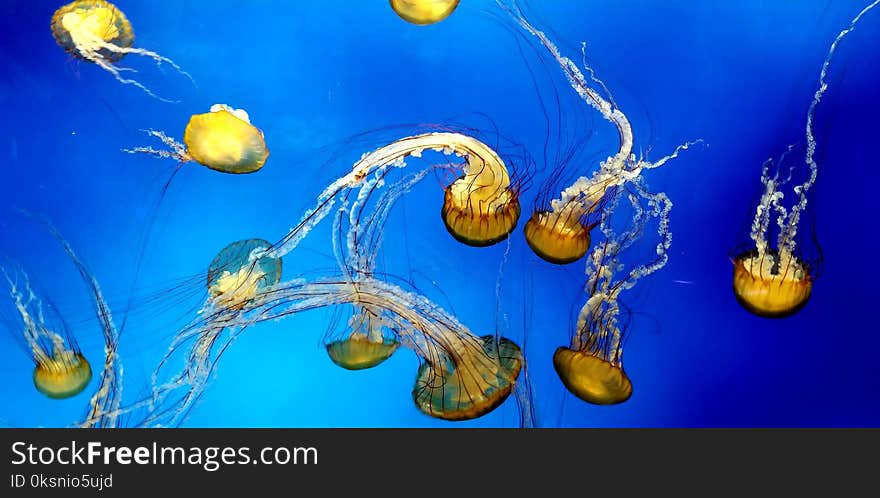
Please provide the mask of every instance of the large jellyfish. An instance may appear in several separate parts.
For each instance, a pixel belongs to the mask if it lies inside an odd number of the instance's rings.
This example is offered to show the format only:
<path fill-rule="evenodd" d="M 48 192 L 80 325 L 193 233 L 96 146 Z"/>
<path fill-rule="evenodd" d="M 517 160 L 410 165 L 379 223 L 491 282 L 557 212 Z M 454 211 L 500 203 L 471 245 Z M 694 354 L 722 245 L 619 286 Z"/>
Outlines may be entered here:
<path fill-rule="evenodd" d="M 133 403 L 122 411 L 148 407 L 148 414 L 139 426 L 166 426 L 180 424 L 203 392 L 220 356 L 244 329 L 254 324 L 317 308 L 342 306 L 354 309 L 348 335 L 327 343 L 328 352 L 336 363 L 353 370 L 378 365 L 400 346 L 412 349 L 422 358 L 411 396 L 418 409 L 427 415 L 447 420 L 464 420 L 482 416 L 496 408 L 514 392 L 525 424 L 533 424 L 527 389 L 516 389 L 523 366 L 523 355 L 516 343 L 497 334 L 476 336 L 450 314 L 420 294 L 378 278 L 373 271 L 383 224 L 393 204 L 433 168 L 424 169 L 385 186 L 384 181 L 392 168 L 404 168 L 406 157 L 419 157 L 423 151 L 435 150 L 464 158 L 464 177 L 472 174 L 469 168 L 487 169 L 485 156 L 490 150 L 474 138 L 456 133 L 430 133 L 402 139 L 363 156 L 348 174 L 332 183 L 318 198 L 316 206 L 277 244 L 234 243 L 221 253 L 237 254 L 232 258 L 218 256 L 215 261 L 226 261 L 222 269 L 209 269 L 209 286 L 225 291 L 208 300 L 196 319 L 176 334 L 174 341 L 153 375 L 151 398 Z M 284 281 L 262 279 L 277 265 L 273 262 L 292 251 L 329 212 L 337 202 L 340 206 L 334 221 L 334 248 L 341 274 L 310 279 L 300 278 Z M 176 371 L 172 366 L 172 355 L 183 350 L 183 367 Z M 230 304 L 222 295 L 235 296 Z M 386 188 L 381 195 L 373 195 L 382 187 Z M 229 283 L 218 283 L 225 276 Z"/>
<path fill-rule="evenodd" d="M 420 25 L 427 25 L 437 23 L 445 19 L 452 14 L 459 4 L 459 0 L 390 0 L 390 6 L 401 18 L 413 24 Z"/>
<path fill-rule="evenodd" d="M 207 113 L 191 115 L 184 131 L 183 144 L 169 137 L 163 131 L 147 130 L 148 134 L 161 140 L 169 149 L 155 149 L 151 147 L 138 147 L 123 150 L 129 153 L 146 153 L 162 158 L 173 158 L 180 164 L 194 161 L 216 171 L 235 174 L 254 173 L 264 166 L 269 154 L 263 132 L 251 124 L 249 114 L 244 109 L 236 109 L 224 104 L 214 104 Z"/>
<path fill-rule="evenodd" d="M 812 129 L 816 109 L 828 87 L 826 77 L 836 49 L 845 36 L 853 31 L 863 16 L 880 3 L 876 0 L 864 8 L 853 18 L 848 27 L 841 31 L 832 43 L 820 71 L 818 87 L 808 108 L 806 122 L 806 146 L 805 163 L 809 166 L 806 181 L 792 188 L 796 201 L 789 209 L 783 205 L 784 194 L 780 189 L 788 184 L 792 177 L 791 173 L 781 173 L 770 159 L 762 167 L 761 182 L 764 188 L 751 226 L 750 236 L 752 247 L 733 254 L 733 288 L 736 299 L 745 309 L 761 317 L 778 318 L 792 315 L 804 307 L 810 296 L 818 265 L 807 261 L 801 252 L 798 242 L 798 226 L 808 202 L 807 194 L 817 179 L 818 167 L 815 159 L 816 143 Z M 771 240 L 771 218 L 775 218 L 777 234 L 775 240 Z"/>
<path fill-rule="evenodd" d="M 149 57 L 159 64 L 166 63 L 192 81 L 191 77 L 170 59 L 145 49 L 132 47 L 134 40 L 133 29 L 125 14 L 113 4 L 104 0 L 76 0 L 57 9 L 53 15 L 51 22 L 52 33 L 57 43 L 68 53 L 75 57 L 94 63 L 114 76 L 117 81 L 136 86 L 152 97 L 165 102 L 173 102 L 159 96 L 136 80 L 123 77 L 120 73 L 134 70 L 114 65 L 127 54 L 134 54 Z"/>
<path fill-rule="evenodd" d="M 591 242 L 590 230 L 598 224 L 597 219 L 602 217 L 601 208 L 613 192 L 640 177 L 643 171 L 660 167 L 696 142 L 692 142 L 681 145 L 671 154 L 653 162 L 637 158 L 633 153 L 633 134 L 631 125 L 627 117 L 616 105 L 610 95 L 604 97 L 596 90 L 590 86 L 590 82 L 572 60 L 562 55 L 555 44 L 541 31 L 536 28 L 528 21 L 515 1 L 508 3 L 503 0 L 496 1 L 528 34 L 534 35 L 560 66 L 569 83 L 583 101 L 597 110 L 617 128 L 620 143 L 618 152 L 603 161 L 598 170 L 588 177 L 583 175 L 550 202 L 549 209 L 535 211 L 524 227 L 524 234 L 529 245 L 538 256 L 551 263 L 566 264 L 579 260 L 586 254 Z M 593 82 L 609 93 L 602 82 L 597 79 L 589 66 L 584 66 Z"/>

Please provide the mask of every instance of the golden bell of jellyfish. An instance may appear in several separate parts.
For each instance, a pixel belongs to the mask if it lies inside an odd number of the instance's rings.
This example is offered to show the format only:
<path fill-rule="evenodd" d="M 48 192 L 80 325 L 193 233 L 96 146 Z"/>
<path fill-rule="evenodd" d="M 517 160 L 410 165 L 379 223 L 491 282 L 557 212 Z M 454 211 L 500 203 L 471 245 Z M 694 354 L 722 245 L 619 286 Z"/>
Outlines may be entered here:
<path fill-rule="evenodd" d="M 554 354 L 553 361 L 556 372 L 565 386 L 572 394 L 585 401 L 599 405 L 607 405 L 621 403 L 629 399 L 632 393 L 632 383 L 621 367 L 598 357 L 587 351 L 574 350 L 564 347 L 559 347 Z"/>
<path fill-rule="evenodd" d="M 403 19 L 411 23 L 418 25 L 430 25 L 441 21 L 447 18 L 458 6 L 460 0 L 390 0 L 390 4 L 393 10 Z"/>
<path fill-rule="evenodd" d="M 358 307 L 358 311 L 352 316 L 349 324 L 352 331 L 347 337 L 335 340 L 326 344 L 327 351 L 332 361 L 340 367 L 350 370 L 358 370 L 370 368 L 378 365 L 388 359 L 396 350 L 399 344 L 395 336 L 386 334 L 383 322 L 375 309 L 365 305 L 365 307 Z"/>
<path fill-rule="evenodd" d="M 454 360 L 445 355 L 441 358 L 433 360 L 437 365 L 427 361 L 420 366 L 413 391 L 413 399 L 420 411 L 432 417 L 453 421 L 474 419 L 490 412 L 504 402 L 509 395 L 521 370 L 523 358 L 520 348 L 513 341 L 503 338 L 496 344 L 495 336 L 481 336 L 481 351 L 474 352 L 460 351 Z"/>
<path fill-rule="evenodd" d="M 506 239 L 516 226 L 521 212 L 516 190 L 511 187 L 509 175 L 503 161 L 492 149 L 478 141 L 474 141 L 470 145 L 474 150 L 465 158 L 468 162 L 465 174 L 446 187 L 441 212 L 441 216 L 448 231 L 456 240 L 470 246 L 480 247 L 492 245 Z"/>
<path fill-rule="evenodd" d="M 241 109 L 234 109 L 223 104 L 214 104 L 208 113 L 193 115 L 186 126 L 183 139 L 188 157 L 211 169 L 223 172 L 240 174 L 254 172 L 262 168 L 268 158 L 269 152 L 262 131 L 251 124 L 247 112 Z"/>
<path fill-rule="evenodd" d="M 795 257 L 781 258 L 778 251 L 767 252 L 762 259 L 755 250 L 736 257 L 734 263 L 733 289 L 737 300 L 745 309 L 758 316 L 769 318 L 780 318 L 792 315 L 798 311 L 806 304 L 811 293 L 812 282 L 808 267 Z"/>
<path fill-rule="evenodd" d="M 261 257 L 253 261 L 249 260 L 252 251 L 272 246 L 269 242 L 261 239 L 247 239 L 231 243 L 218 253 L 210 265 L 207 275 L 207 285 L 210 298 L 216 306 L 227 308 L 239 308 L 256 296 L 260 290 L 280 282 L 282 265 L 280 258 Z"/>
<path fill-rule="evenodd" d="M 388 359 L 396 350 L 399 344 L 394 338 L 382 337 L 375 339 L 362 332 L 351 333 L 348 338 L 334 341 L 326 345 L 327 352 L 334 363 L 343 368 L 350 370 L 360 370 L 374 367 Z"/>
<path fill-rule="evenodd" d="M 76 352 L 65 349 L 57 349 L 51 357 L 46 357 L 39 359 L 33 374 L 34 385 L 38 391 L 50 398 L 57 399 L 65 399 L 76 395 L 83 391 L 90 381 L 92 376 L 92 372 L 89 363 L 81 353 Z"/>
<path fill-rule="evenodd" d="M 581 222 L 580 217 L 573 216 L 566 209 L 560 212 L 548 211 L 535 211 L 524 227 L 524 232 L 528 245 L 538 256 L 547 261 L 556 264 L 567 264 L 578 260 L 586 254 L 591 242 L 590 229 Z"/>
<path fill-rule="evenodd" d="M 97 56 L 106 61 L 115 62 L 122 58 L 127 52 L 120 50 L 114 50 L 108 46 L 126 49 L 133 45 L 134 37 L 132 26 L 122 11 L 111 3 L 103 0 L 76 0 L 57 9 L 52 18 L 51 27 L 55 40 L 68 53 L 81 59 L 91 61 Z"/>

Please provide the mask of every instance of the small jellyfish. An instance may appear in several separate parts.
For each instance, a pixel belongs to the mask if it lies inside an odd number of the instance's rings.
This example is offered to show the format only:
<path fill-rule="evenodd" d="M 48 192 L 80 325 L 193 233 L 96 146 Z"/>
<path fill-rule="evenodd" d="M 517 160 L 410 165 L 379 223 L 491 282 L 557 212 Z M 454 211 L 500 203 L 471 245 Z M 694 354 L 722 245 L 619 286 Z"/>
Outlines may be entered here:
<path fill-rule="evenodd" d="M 208 113 L 192 115 L 186 126 L 182 144 L 169 137 L 163 131 L 147 130 L 148 134 L 161 140 L 169 149 L 155 149 L 151 147 L 138 147 L 122 150 L 129 153 L 146 153 L 162 158 L 173 158 L 181 164 L 194 161 L 216 171 L 235 174 L 243 174 L 256 172 L 264 166 L 269 154 L 263 132 L 251 124 L 248 113 L 242 109 L 234 109 L 224 104 L 214 104 Z"/>
<path fill-rule="evenodd" d="M 334 363 L 343 368 L 350 370 L 360 370 L 374 367 L 380 364 L 392 356 L 399 346 L 399 342 L 393 333 L 385 333 L 380 313 L 368 306 L 363 306 L 353 315 L 349 325 L 351 330 L 347 337 L 330 341 L 325 346 L 329 356 Z"/>
<path fill-rule="evenodd" d="M 249 300 L 253 299 L 258 292 L 279 282 L 281 277 L 282 262 L 280 258 L 261 257 L 254 260 L 250 259 L 252 251 L 264 249 L 272 244 L 260 239 L 247 239 L 233 242 L 220 251 L 210 264 L 207 274 L 207 288 L 212 303 L 215 307 L 224 308 L 240 308 Z"/>
<path fill-rule="evenodd" d="M 452 14 L 459 4 L 459 0 L 390 0 L 391 8 L 403 19 L 413 24 L 420 25 L 428 25 L 437 23 L 445 19 Z"/>
<path fill-rule="evenodd" d="M 128 54 L 142 55 L 151 58 L 158 64 L 166 63 L 191 80 L 188 74 L 169 59 L 154 52 L 140 48 L 133 48 L 134 36 L 133 29 L 125 14 L 113 4 L 104 0 L 77 0 L 56 9 L 51 21 L 51 29 L 56 42 L 68 53 L 75 57 L 94 63 L 114 76 L 121 83 L 134 85 L 153 97 L 163 101 L 170 102 L 154 93 L 138 81 L 122 77 L 120 73 L 124 71 L 133 71 L 132 69 L 119 67 L 114 64 Z"/>
<path fill-rule="evenodd" d="M 64 331 L 60 334 L 47 325 L 42 304 L 33 291 L 26 276 L 22 272 L 23 290 L 7 272 L 2 270 L 10 289 L 10 295 L 23 323 L 23 335 L 35 364 L 33 375 L 33 382 L 36 389 L 47 397 L 55 399 L 65 399 L 75 396 L 84 390 L 92 378 L 92 368 L 78 347 L 72 335 Z M 64 322 L 59 320 L 59 327 L 64 328 Z"/>
<path fill-rule="evenodd" d="M 815 160 L 816 141 L 813 134 L 813 123 L 816 109 L 828 87 L 826 77 L 836 50 L 842 39 L 853 30 L 864 15 L 879 4 L 880 0 L 875 0 L 862 9 L 852 20 L 847 28 L 841 31 L 833 41 L 821 68 L 817 89 L 807 111 L 805 162 L 807 166 L 806 180 L 792 189 L 796 197 L 794 204 L 788 208 L 783 205 L 784 194 L 780 189 L 791 181 L 794 170 L 782 175 L 770 159 L 762 167 L 761 182 L 764 188 L 753 219 L 749 236 L 751 247 L 744 250 L 737 248 L 732 256 L 733 268 L 733 291 L 738 302 L 748 311 L 758 316 L 769 318 L 787 317 L 802 309 L 808 302 L 817 273 L 818 261 L 808 261 L 802 246 L 798 241 L 800 220 L 807 206 L 809 191 L 817 179 L 818 166 Z M 778 162 L 782 163 L 792 146 Z M 775 216 L 776 226 L 772 227 L 771 220 Z M 776 231 L 776 238 L 771 236 Z"/>
<path fill-rule="evenodd" d="M 498 340 L 492 335 L 478 338 L 480 349 L 472 348 L 451 351 L 429 358 L 420 366 L 412 393 L 414 402 L 420 411 L 433 417 L 452 421 L 467 420 L 483 416 L 496 408 L 508 398 L 522 367 L 523 357 L 520 348 L 513 342 L 505 338 Z"/>

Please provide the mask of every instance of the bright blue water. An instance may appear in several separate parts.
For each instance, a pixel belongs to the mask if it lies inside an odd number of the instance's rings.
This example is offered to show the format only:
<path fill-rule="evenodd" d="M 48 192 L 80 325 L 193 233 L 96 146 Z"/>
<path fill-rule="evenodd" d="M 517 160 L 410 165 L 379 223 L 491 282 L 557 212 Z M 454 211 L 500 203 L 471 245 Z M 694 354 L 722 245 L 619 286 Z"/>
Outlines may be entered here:
<path fill-rule="evenodd" d="M 88 358 L 99 368 L 103 345 L 84 284 L 45 228 L 16 212 L 19 207 L 49 217 L 93 270 L 121 321 L 127 309 L 139 251 L 145 247 L 132 310 L 121 341 L 126 401 L 142 395 L 150 372 L 199 297 L 165 294 L 165 301 L 145 300 L 185 277 L 202 275 L 213 256 L 230 241 L 254 237 L 277 240 L 296 222 L 317 194 L 364 152 L 413 128 L 376 133 L 372 142 L 345 145 L 353 134 L 408 123 L 443 123 L 451 118 L 493 134 L 487 116 L 503 135 L 526 147 L 540 165 L 533 186 L 538 187 L 554 165 L 544 165 L 542 147 L 547 130 L 538 96 L 548 105 L 556 135 L 554 88 L 559 94 L 566 143 L 593 134 L 564 172 L 569 176 L 590 172 L 615 146 L 614 128 L 575 98 L 555 65 L 540 61 L 490 1 L 465 0 L 447 21 L 423 28 L 397 19 L 385 1 L 270 2 L 264 1 L 117 2 L 134 25 L 137 45 L 171 57 L 196 79 L 196 89 L 180 76 L 130 56 L 124 59 L 156 93 L 182 102 L 167 105 L 117 81 L 96 66 L 71 59 L 52 39 L 48 24 L 58 2 L 5 0 L 0 8 L 0 161 L 0 251 L 30 275 L 42 294 L 54 300 Z M 761 162 L 802 141 L 806 111 L 830 42 L 863 6 L 864 1 L 728 2 L 649 0 L 618 1 L 533 1 L 532 20 L 550 32 L 569 57 L 579 60 L 579 41 L 587 41 L 589 59 L 633 124 L 638 149 L 658 158 L 688 139 L 703 138 L 709 147 L 695 147 L 667 166 L 645 175 L 652 189 L 666 191 L 675 204 L 672 214 L 673 245 L 668 266 L 622 297 L 634 312 L 624 365 L 636 388 L 630 401 L 614 407 L 593 407 L 567 394 L 551 366 L 554 348 L 567 343 L 582 297 L 583 263 L 554 267 L 532 256 L 520 231 L 537 195 L 537 187 L 522 193 L 524 216 L 510 240 L 499 300 L 494 289 L 507 244 L 480 250 L 459 245 L 448 236 L 439 218 L 440 190 L 432 176 L 398 207 L 387 226 L 382 260 L 482 334 L 497 328 L 525 345 L 541 426 L 877 426 L 880 422 L 878 336 L 874 316 L 878 270 L 876 139 L 880 74 L 880 11 L 872 13 L 840 46 L 817 118 L 819 178 L 810 201 L 825 263 L 807 308 L 787 320 L 765 320 L 746 313 L 733 299 L 728 251 L 743 240 L 757 194 Z M 316 311 L 250 329 L 224 354 L 214 379 L 185 426 L 449 426 L 416 411 L 410 393 L 419 359 L 406 349 L 375 369 L 349 373 L 332 364 L 320 344 L 331 312 Z M 224 175 L 190 163 L 176 176 L 156 217 L 150 210 L 174 163 L 124 154 L 122 148 L 153 143 L 139 130 L 154 127 L 180 139 L 187 118 L 219 102 L 245 108 L 266 136 L 271 153 L 265 168 L 254 175 Z M 60 426 L 78 420 L 97 381 L 82 394 L 64 402 L 46 399 L 31 386 L 32 362 L 16 338 L 15 317 L 5 302 L 2 316 L 10 330 L 0 335 L 0 420 L 7 426 Z M 284 277 L 334 265 L 326 225 L 285 260 Z M 517 413 L 512 399 L 486 417 L 454 426 L 517 426 Z M 156 221 L 146 247 L 143 238 L 151 220 Z M 651 254 L 652 238 L 635 253 Z M 323 155 L 342 154 L 328 167 Z"/>

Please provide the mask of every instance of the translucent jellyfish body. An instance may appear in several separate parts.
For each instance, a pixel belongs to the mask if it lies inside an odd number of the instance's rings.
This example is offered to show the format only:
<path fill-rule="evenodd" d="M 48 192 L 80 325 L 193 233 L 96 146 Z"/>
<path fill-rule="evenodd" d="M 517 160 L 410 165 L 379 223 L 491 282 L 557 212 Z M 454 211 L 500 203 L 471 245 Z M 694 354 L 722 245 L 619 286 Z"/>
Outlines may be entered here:
<path fill-rule="evenodd" d="M 134 85 L 156 99 L 167 101 L 154 93 L 136 80 L 122 77 L 120 72 L 127 70 L 113 64 L 129 53 L 148 57 L 159 63 L 166 63 L 189 78 L 188 74 L 180 69 L 173 61 L 154 52 L 140 48 L 133 48 L 134 36 L 132 26 L 122 11 L 113 4 L 104 0 L 76 0 L 57 9 L 53 15 L 51 22 L 51 29 L 56 42 L 68 53 L 75 57 L 95 64 L 113 75 L 118 82 Z"/>
<path fill-rule="evenodd" d="M 169 149 L 154 149 L 150 147 L 138 147 L 123 150 L 130 153 L 145 153 L 164 158 L 172 158 L 181 163 L 194 161 L 216 171 L 235 174 L 254 173 L 264 166 L 269 155 L 263 132 L 251 124 L 248 113 L 242 109 L 234 109 L 224 104 L 214 104 L 208 113 L 192 115 L 186 126 L 182 144 L 171 138 L 161 131 L 149 130 L 149 134 L 161 140 Z"/>
<path fill-rule="evenodd" d="M 76 0 L 57 9 L 52 18 L 51 27 L 55 40 L 65 51 L 74 56 L 92 62 L 97 60 L 115 62 L 127 54 L 126 50 L 133 45 L 134 37 L 132 26 L 122 11 L 111 3 L 103 0 Z"/>
<path fill-rule="evenodd" d="M 251 124 L 247 113 L 240 109 L 236 110 L 221 104 L 215 104 L 208 113 L 192 115 L 186 127 L 183 139 L 190 157 L 197 162 L 211 169 L 228 173 L 250 173 L 261 169 L 267 160 L 269 152 L 262 132 Z"/>
<path fill-rule="evenodd" d="M 264 249 L 270 245 L 267 241 L 260 239 L 247 239 L 231 243 L 219 252 L 210 265 L 207 274 L 207 286 L 210 298 L 216 307 L 231 308 L 241 307 L 264 289 L 279 282 L 281 277 L 282 264 L 280 258 L 262 257 L 252 261 L 250 258 L 252 251 Z"/>
<path fill-rule="evenodd" d="M 399 346 L 399 342 L 393 334 L 386 332 L 386 327 L 384 327 L 379 312 L 369 307 L 362 307 L 352 317 L 350 324 L 351 331 L 346 337 L 331 341 L 326 344 L 326 349 L 332 361 L 339 366 L 349 370 L 360 370 L 374 367 L 380 364 L 392 356 Z"/>
<path fill-rule="evenodd" d="M 89 363 L 81 353 L 63 348 L 56 348 L 52 355 L 38 359 L 33 375 L 34 384 L 37 390 L 50 398 L 61 399 L 72 397 L 83 391 L 92 378 L 92 371 Z"/>
<path fill-rule="evenodd" d="M 564 56 L 546 34 L 532 25 L 526 18 L 515 0 L 496 0 L 497 4 L 512 17 L 517 24 L 537 39 L 559 65 L 568 82 L 580 98 L 616 127 L 619 137 L 619 148 L 615 154 L 606 158 L 591 176 L 582 176 L 555 196 L 548 205 L 535 210 L 524 228 L 524 234 L 531 249 L 541 258 L 554 264 L 567 264 L 581 259 L 588 251 L 591 241 L 590 231 L 608 214 L 603 208 L 618 191 L 632 182 L 637 181 L 645 170 L 659 167 L 677 156 L 679 151 L 687 149 L 692 143 L 681 145 L 671 154 L 652 162 L 637 158 L 633 153 L 634 136 L 629 119 L 617 106 L 604 84 L 586 64 L 584 68 L 591 77 L 586 77 L 576 63 Z M 604 96 L 590 85 L 597 86 L 605 92 Z"/>
<path fill-rule="evenodd" d="M 390 0 L 391 8 L 403 19 L 411 23 L 418 25 L 427 25 L 439 22 L 450 16 L 459 4 L 459 0 Z"/>
<path fill-rule="evenodd" d="M 416 405 L 422 412 L 433 417 L 453 421 L 477 418 L 495 409 L 508 397 L 521 370 L 523 358 L 520 348 L 513 342 L 505 338 L 496 341 L 494 336 L 479 337 L 481 349 L 477 351 L 469 350 L 457 351 L 450 355 L 443 354 L 435 358 L 429 358 L 419 368 L 413 392 L 413 398 Z"/>

